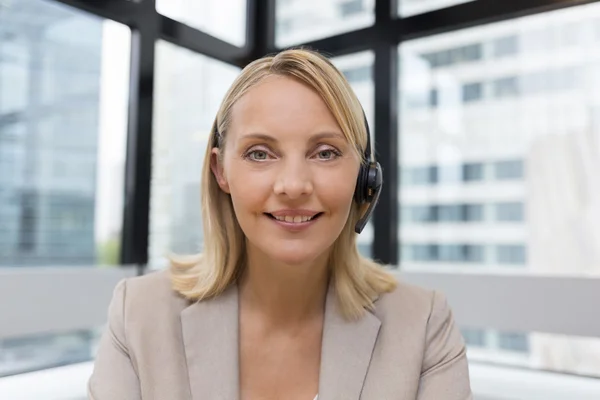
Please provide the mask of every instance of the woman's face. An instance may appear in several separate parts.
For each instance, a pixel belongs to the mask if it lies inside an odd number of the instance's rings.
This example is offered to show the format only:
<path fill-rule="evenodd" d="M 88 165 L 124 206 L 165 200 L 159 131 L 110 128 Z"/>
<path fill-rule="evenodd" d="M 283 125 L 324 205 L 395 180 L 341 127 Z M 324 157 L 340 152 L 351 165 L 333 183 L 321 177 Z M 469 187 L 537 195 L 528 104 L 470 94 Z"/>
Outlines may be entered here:
<path fill-rule="evenodd" d="M 351 209 L 360 161 L 324 102 L 316 92 L 290 77 L 271 76 L 253 88 L 236 103 L 232 110 L 232 122 L 228 131 L 222 162 L 217 161 L 217 149 L 213 153 L 212 167 L 220 186 L 225 192 L 230 193 L 237 219 L 252 249 L 270 259 L 287 264 L 302 264 L 309 263 L 326 254 L 343 229 Z"/>

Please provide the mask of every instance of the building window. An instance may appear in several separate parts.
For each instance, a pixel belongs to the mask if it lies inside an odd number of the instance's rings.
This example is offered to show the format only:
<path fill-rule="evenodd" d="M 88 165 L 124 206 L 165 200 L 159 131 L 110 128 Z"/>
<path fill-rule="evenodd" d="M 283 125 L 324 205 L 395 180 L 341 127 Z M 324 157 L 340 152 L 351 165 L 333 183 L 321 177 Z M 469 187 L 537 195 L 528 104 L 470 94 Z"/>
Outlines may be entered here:
<path fill-rule="evenodd" d="M 512 351 L 525 353 L 529 352 L 529 339 L 527 334 L 517 333 L 498 333 L 498 344 L 500 349 Z"/>
<path fill-rule="evenodd" d="M 518 54 L 518 38 L 514 34 L 510 36 L 503 37 L 493 40 L 493 55 L 498 58 Z"/>
<path fill-rule="evenodd" d="M 476 61 L 482 59 L 482 48 L 481 44 L 473 44 L 471 45 L 465 46 L 459 49 L 461 56 L 460 58 L 461 62 L 467 62 Z"/>
<path fill-rule="evenodd" d="M 464 260 L 465 256 L 464 251 L 466 247 L 459 245 L 439 245 L 439 261 L 446 262 L 460 262 Z"/>
<path fill-rule="evenodd" d="M 495 206 L 495 212 L 496 220 L 502 222 L 522 222 L 524 219 L 523 203 L 519 202 L 508 202 L 504 203 L 497 203 Z"/>
<path fill-rule="evenodd" d="M 466 204 L 462 206 L 463 210 L 463 220 L 466 222 L 476 222 L 484 220 L 484 208 L 482 204 Z"/>
<path fill-rule="evenodd" d="M 408 255 L 408 259 L 415 261 L 428 262 L 436 260 L 438 258 L 437 253 L 437 246 L 433 245 L 425 244 L 417 244 L 415 245 L 408 245 L 405 247 L 406 251 L 404 253 Z"/>
<path fill-rule="evenodd" d="M 509 97 L 518 96 L 520 91 L 519 86 L 518 78 L 514 76 L 512 77 L 507 77 L 498 79 L 493 81 L 493 90 L 495 98 L 502 98 Z"/>
<path fill-rule="evenodd" d="M 438 89 L 431 89 L 429 93 L 428 103 L 430 108 L 434 108 L 438 106 L 439 98 L 439 94 Z"/>
<path fill-rule="evenodd" d="M 342 17 L 345 17 L 357 14 L 361 14 L 365 12 L 365 8 L 362 0 L 352 0 L 340 3 L 340 10 Z"/>
<path fill-rule="evenodd" d="M 403 254 L 407 260 L 421 262 L 467 263 L 480 263 L 484 262 L 484 251 L 485 249 L 483 245 L 465 244 L 408 244 L 403 246 Z"/>
<path fill-rule="evenodd" d="M 484 208 L 482 204 L 453 204 L 451 205 L 419 205 L 402 207 L 401 212 L 403 221 L 411 223 L 417 223 L 454 222 L 452 223 L 483 221 L 484 217 Z"/>
<path fill-rule="evenodd" d="M 508 161 L 495 162 L 495 178 L 498 180 L 504 180 L 519 179 L 523 178 L 524 172 L 524 168 L 522 160 L 508 160 Z"/>
<path fill-rule="evenodd" d="M 410 206 L 402 207 L 402 212 L 403 218 L 406 222 L 421 223 L 429 223 L 434 222 L 438 220 L 438 208 L 434 206 L 419 205 L 417 206 Z"/>
<path fill-rule="evenodd" d="M 440 205 L 439 208 L 439 222 L 459 222 L 463 221 L 463 208 L 459 205 Z"/>
<path fill-rule="evenodd" d="M 526 249 L 524 245 L 497 245 L 496 248 L 496 253 L 497 263 L 501 264 L 505 264 L 522 265 L 526 263 Z"/>
<path fill-rule="evenodd" d="M 435 52 L 422 54 L 421 57 L 425 59 L 429 63 L 432 68 L 436 68 L 449 66 L 469 62 L 476 61 L 482 59 L 482 46 L 478 43 Z"/>
<path fill-rule="evenodd" d="M 464 103 L 476 101 L 480 100 L 483 96 L 483 85 L 479 81 L 475 83 L 464 84 L 462 88 L 462 98 Z"/>
<path fill-rule="evenodd" d="M 39 206 L 38 202 L 39 200 L 38 196 L 32 192 L 22 192 L 21 211 L 19 225 L 19 250 L 24 253 L 33 251 L 36 245 L 37 241 L 36 239 L 37 223 L 38 216 L 36 211 Z"/>
<path fill-rule="evenodd" d="M 467 346 L 474 347 L 486 347 L 486 331 L 482 329 L 467 328 L 463 328 L 460 330 Z"/>
<path fill-rule="evenodd" d="M 485 247 L 482 245 L 465 245 L 465 261 L 476 263 L 485 263 Z"/>
<path fill-rule="evenodd" d="M 438 182 L 438 168 L 435 166 L 427 166 L 425 167 L 418 167 L 406 168 L 403 173 L 405 183 L 409 185 L 422 185 L 433 184 Z"/>
<path fill-rule="evenodd" d="M 468 182 L 479 181 L 483 180 L 484 167 L 482 163 L 471 163 L 462 165 L 463 177 L 463 181 Z"/>

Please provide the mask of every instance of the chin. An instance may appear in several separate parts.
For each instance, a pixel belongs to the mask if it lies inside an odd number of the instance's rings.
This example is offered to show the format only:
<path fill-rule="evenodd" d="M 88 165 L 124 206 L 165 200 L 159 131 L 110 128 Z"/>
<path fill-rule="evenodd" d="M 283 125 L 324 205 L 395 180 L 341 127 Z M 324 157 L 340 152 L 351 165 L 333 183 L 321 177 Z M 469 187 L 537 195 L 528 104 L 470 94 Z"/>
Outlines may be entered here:
<path fill-rule="evenodd" d="M 266 257 L 276 262 L 292 266 L 300 266 L 313 263 L 327 251 L 327 248 L 323 248 L 319 245 L 317 249 L 312 245 L 303 241 L 298 241 L 298 243 L 266 243 L 262 246 L 262 251 Z"/>

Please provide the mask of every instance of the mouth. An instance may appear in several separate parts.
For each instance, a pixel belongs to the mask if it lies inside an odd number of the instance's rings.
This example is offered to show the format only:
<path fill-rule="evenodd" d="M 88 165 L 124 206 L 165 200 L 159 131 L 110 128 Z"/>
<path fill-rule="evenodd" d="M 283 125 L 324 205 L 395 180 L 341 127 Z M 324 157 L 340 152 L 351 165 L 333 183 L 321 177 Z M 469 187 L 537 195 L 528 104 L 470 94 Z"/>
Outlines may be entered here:
<path fill-rule="evenodd" d="M 306 215 L 300 216 L 299 215 L 293 216 L 289 215 L 285 216 L 275 216 L 269 213 L 265 213 L 265 215 L 272 219 L 280 222 L 284 222 L 292 224 L 297 224 L 306 223 L 318 219 L 324 212 L 320 212 L 312 216 L 304 216 Z"/>

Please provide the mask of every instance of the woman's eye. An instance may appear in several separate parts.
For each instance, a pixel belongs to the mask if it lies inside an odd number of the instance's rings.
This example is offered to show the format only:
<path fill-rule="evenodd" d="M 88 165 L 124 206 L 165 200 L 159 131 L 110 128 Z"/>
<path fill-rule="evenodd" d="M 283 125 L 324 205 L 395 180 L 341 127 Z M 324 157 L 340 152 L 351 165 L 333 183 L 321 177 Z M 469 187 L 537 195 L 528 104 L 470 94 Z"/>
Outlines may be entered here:
<path fill-rule="evenodd" d="M 266 151 L 260 150 L 254 150 L 250 152 L 247 155 L 248 158 L 254 161 L 263 161 L 268 159 L 268 155 Z"/>
<path fill-rule="evenodd" d="M 318 158 L 322 160 L 330 160 L 339 157 L 340 155 L 339 153 L 331 149 L 325 149 L 327 150 L 322 150 L 317 153 Z"/>

